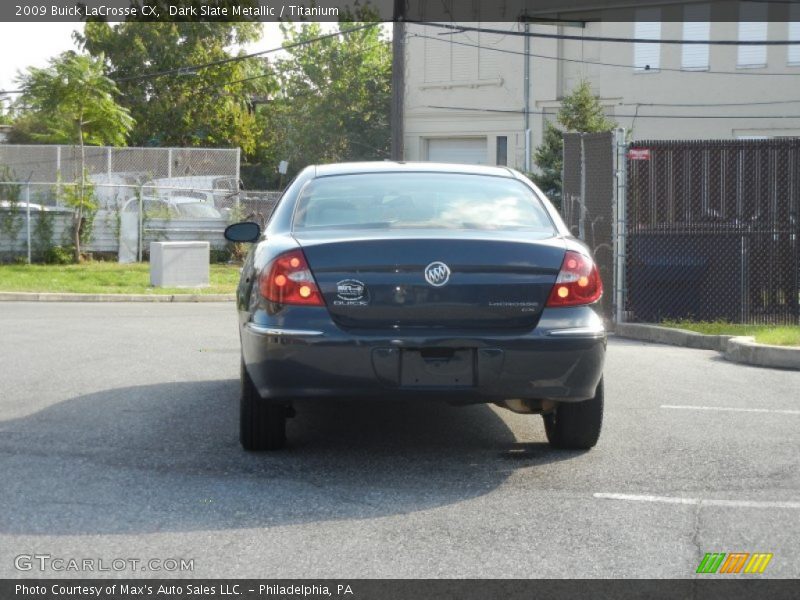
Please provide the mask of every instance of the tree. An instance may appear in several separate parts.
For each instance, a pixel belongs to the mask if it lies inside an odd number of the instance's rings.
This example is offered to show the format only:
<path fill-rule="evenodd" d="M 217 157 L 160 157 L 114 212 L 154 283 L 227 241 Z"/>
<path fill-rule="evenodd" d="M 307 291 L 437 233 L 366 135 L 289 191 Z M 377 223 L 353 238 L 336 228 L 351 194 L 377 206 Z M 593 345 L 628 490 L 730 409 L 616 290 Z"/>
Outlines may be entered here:
<path fill-rule="evenodd" d="M 23 90 L 19 103 L 25 107 L 30 121 L 38 124 L 38 132 L 30 134 L 36 139 L 49 143 L 77 144 L 80 150 L 80 173 L 74 173 L 75 185 L 66 186 L 65 201 L 74 209 L 73 236 L 75 262 L 80 262 L 81 242 L 91 225 L 91 216 L 96 208 L 91 185 L 87 181 L 85 158 L 85 145 L 123 145 L 134 122 L 127 110 L 115 102 L 118 91 L 113 81 L 105 76 L 102 56 L 95 58 L 70 51 L 50 60 L 49 68 L 31 68 L 18 79 Z"/>
<path fill-rule="evenodd" d="M 280 85 L 280 93 L 260 114 L 272 142 L 264 150 L 263 163 L 275 166 L 281 160 L 289 160 L 291 175 L 309 164 L 350 160 L 379 160 L 389 157 L 391 81 L 391 47 L 378 25 L 287 49 L 288 57 L 277 62 L 275 69 Z M 282 27 L 287 45 L 310 40 L 322 35 L 319 23 L 306 23 L 298 27 L 287 25 Z M 338 25 L 340 31 L 356 28 L 361 22 L 342 21 Z M 370 15 L 362 8 L 354 17 L 367 21 Z"/>
<path fill-rule="evenodd" d="M 12 117 L 10 113 L 10 110 L 6 110 L 4 106 L 4 99 L 2 95 L 0 95 L 0 125 L 8 125 L 12 123 Z"/>
<path fill-rule="evenodd" d="M 529 175 L 532 180 L 541 188 L 556 205 L 560 207 L 562 184 L 563 149 L 563 132 L 600 132 L 612 130 L 617 125 L 614 121 L 607 118 L 600 103 L 599 96 L 595 95 L 588 81 L 583 79 L 563 101 L 556 120 L 564 128 L 562 129 L 548 121 L 545 125 L 542 144 L 535 150 L 534 161 L 540 172 Z"/>
<path fill-rule="evenodd" d="M 131 134 L 131 145 L 241 147 L 245 153 L 253 153 L 261 134 L 251 103 L 252 96 L 265 96 L 274 90 L 274 81 L 266 61 L 256 58 L 230 61 L 234 56 L 227 49 L 230 45 L 256 41 L 261 35 L 261 24 L 249 22 L 150 22 L 129 21 L 111 25 L 104 22 L 86 22 L 83 34 L 76 34 L 76 39 L 92 56 L 104 56 L 109 70 L 109 76 L 116 81 L 122 94 L 122 102 L 137 122 Z M 217 61 L 229 61 L 202 68 L 192 67 Z"/>

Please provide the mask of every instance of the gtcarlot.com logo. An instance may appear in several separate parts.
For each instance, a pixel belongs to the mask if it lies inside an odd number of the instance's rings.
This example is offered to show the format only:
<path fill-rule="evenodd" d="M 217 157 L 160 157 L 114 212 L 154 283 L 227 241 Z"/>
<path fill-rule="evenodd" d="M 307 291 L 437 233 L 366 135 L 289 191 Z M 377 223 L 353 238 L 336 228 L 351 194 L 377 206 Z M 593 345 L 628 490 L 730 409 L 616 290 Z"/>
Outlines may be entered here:
<path fill-rule="evenodd" d="M 706 553 L 698 567 L 695 573 L 704 574 L 737 574 L 741 573 L 754 574 L 762 574 L 773 557 L 772 553 L 740 553 Z"/>
<path fill-rule="evenodd" d="M 146 559 L 126 557 L 120 558 L 55 557 L 49 554 L 22 554 L 15 557 L 14 562 L 15 568 L 20 571 L 61 572 L 122 572 L 126 571 L 181 572 L 194 572 L 194 559 L 174 558 L 150 558 Z"/>

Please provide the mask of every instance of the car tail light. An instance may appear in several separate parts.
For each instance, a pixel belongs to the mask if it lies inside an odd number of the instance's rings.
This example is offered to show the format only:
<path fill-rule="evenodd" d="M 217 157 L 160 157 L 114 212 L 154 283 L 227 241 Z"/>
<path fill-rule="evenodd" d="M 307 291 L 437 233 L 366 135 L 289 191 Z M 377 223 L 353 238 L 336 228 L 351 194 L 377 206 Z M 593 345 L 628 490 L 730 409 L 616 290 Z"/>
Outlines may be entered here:
<path fill-rule="evenodd" d="M 272 302 L 283 304 L 318 306 L 324 306 L 323 297 L 314 279 L 303 252 L 298 249 L 281 254 L 273 260 L 263 272 L 260 281 L 260 290 L 263 297 Z"/>
<path fill-rule="evenodd" d="M 601 297 L 603 289 L 601 279 L 596 265 L 592 259 L 580 253 L 572 251 L 567 251 L 564 258 L 559 274 L 547 302 L 547 307 L 557 307 L 581 305 L 593 303 Z"/>

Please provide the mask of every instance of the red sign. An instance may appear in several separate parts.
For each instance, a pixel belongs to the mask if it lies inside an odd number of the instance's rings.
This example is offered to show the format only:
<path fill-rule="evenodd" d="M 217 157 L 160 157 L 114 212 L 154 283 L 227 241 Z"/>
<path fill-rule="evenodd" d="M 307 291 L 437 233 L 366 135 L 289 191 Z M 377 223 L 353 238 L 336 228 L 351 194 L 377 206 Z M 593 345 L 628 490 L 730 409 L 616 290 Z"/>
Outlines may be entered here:
<path fill-rule="evenodd" d="M 641 149 L 631 148 L 628 153 L 628 158 L 631 160 L 650 160 L 650 149 Z"/>

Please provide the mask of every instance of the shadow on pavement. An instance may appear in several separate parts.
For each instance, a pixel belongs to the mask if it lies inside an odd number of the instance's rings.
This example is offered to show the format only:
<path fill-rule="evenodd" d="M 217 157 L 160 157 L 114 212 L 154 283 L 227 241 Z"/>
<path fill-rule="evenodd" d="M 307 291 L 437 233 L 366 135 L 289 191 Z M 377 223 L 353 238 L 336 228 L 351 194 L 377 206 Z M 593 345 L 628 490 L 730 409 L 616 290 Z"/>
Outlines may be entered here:
<path fill-rule="evenodd" d="M 297 405 L 297 417 L 289 422 L 289 449 L 274 453 L 245 453 L 238 444 L 238 380 L 170 383 L 113 389 L 72 399 L 23 418 L 0 422 L 0 454 L 4 483 L 0 492 L 0 534 L 58 534 L 137 533 L 266 527 L 342 519 L 372 518 L 436 508 L 486 494 L 498 487 L 517 469 L 571 458 L 581 454 L 551 451 L 543 441 L 520 444 L 502 419 L 486 406 L 455 407 L 425 402 L 385 403 L 367 400 L 302 402 Z"/>

